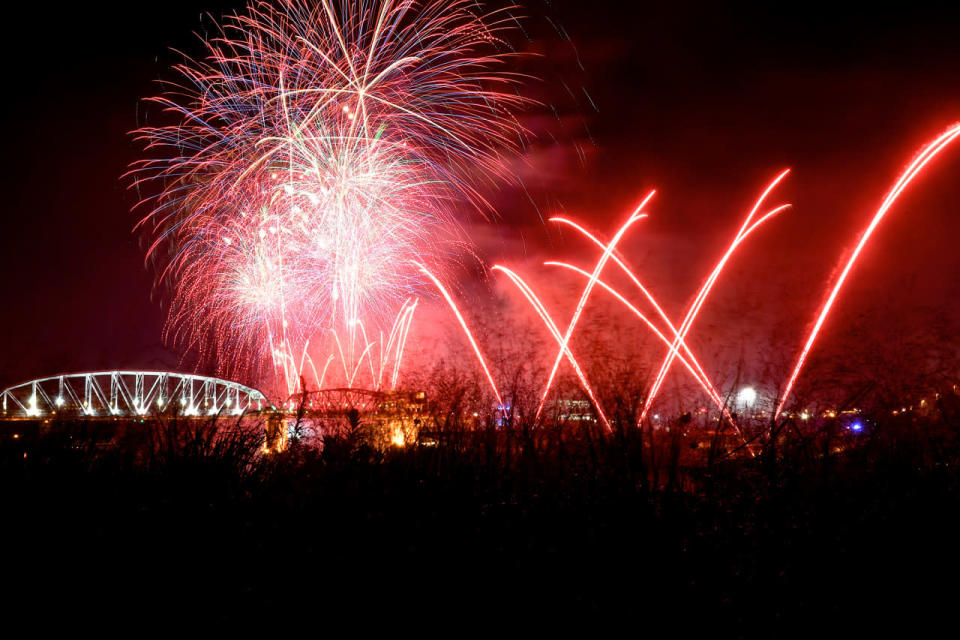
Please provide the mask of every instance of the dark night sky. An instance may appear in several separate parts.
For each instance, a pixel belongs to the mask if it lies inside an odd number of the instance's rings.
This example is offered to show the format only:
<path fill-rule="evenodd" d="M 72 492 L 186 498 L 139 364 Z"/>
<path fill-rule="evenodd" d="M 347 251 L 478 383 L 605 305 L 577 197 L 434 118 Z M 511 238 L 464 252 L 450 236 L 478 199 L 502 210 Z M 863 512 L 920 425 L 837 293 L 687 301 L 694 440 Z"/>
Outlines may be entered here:
<path fill-rule="evenodd" d="M 756 238 L 757 250 L 730 267 L 733 284 L 717 299 L 716 323 L 749 292 L 766 301 L 756 323 L 810 295 L 803 326 L 842 252 L 850 246 L 899 169 L 925 140 L 960 117 L 960 9 L 910 3 L 887 12 L 878 3 L 856 6 L 768 3 L 698 7 L 681 3 L 530 1 L 530 48 L 548 56 L 532 67 L 544 80 L 531 91 L 556 104 L 565 118 L 556 144 L 539 144 L 528 168 L 532 195 L 544 214 L 563 209 L 603 230 L 612 227 L 647 188 L 660 190 L 652 220 L 624 247 L 676 312 L 740 223 L 745 208 L 767 179 L 786 166 L 795 170 L 780 196 L 796 206 Z M 103 367 L 176 366 L 177 358 L 159 344 L 163 314 L 131 228 L 133 198 L 118 179 L 138 150 L 126 133 L 139 124 L 140 98 L 156 93 L 152 80 L 169 76 L 170 46 L 199 50 L 190 32 L 202 29 L 201 12 L 219 13 L 240 3 L 178 2 L 130 3 L 121 11 L 87 4 L 54 11 L 46 4 L 16 3 L 7 21 L 5 78 L 3 180 L 5 197 L 0 225 L 0 272 L 5 288 L 0 355 L 0 386 L 43 374 Z M 960 261 L 953 247 L 960 228 L 960 149 L 945 155 L 888 219 L 867 255 L 849 303 L 901 315 L 921 305 L 956 314 L 960 305 L 951 299 Z M 497 199 L 504 218 L 499 227 L 476 230 L 490 259 L 520 262 L 577 248 L 541 227 L 530 201 L 509 189 Z M 586 71 L 578 69 L 572 47 L 549 26 L 548 17 L 568 31 Z M 575 143 L 586 151 L 586 163 L 576 161 Z M 563 92 L 561 81 L 568 84 L 576 100 Z"/>

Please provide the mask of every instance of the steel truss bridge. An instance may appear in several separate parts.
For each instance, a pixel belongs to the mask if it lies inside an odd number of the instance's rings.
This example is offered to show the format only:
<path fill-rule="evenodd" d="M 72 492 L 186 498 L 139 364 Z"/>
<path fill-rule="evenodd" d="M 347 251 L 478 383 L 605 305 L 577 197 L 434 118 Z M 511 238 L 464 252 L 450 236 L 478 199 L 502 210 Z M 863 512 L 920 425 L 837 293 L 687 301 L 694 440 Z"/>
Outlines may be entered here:
<path fill-rule="evenodd" d="M 32 380 L 4 389 L 0 394 L 3 418 L 35 418 L 57 416 L 85 418 L 100 417 L 140 417 L 148 415 L 183 416 L 209 416 L 223 413 L 236 415 L 273 407 L 259 390 L 226 380 L 196 375 L 168 372 L 117 371 L 64 374 Z"/>

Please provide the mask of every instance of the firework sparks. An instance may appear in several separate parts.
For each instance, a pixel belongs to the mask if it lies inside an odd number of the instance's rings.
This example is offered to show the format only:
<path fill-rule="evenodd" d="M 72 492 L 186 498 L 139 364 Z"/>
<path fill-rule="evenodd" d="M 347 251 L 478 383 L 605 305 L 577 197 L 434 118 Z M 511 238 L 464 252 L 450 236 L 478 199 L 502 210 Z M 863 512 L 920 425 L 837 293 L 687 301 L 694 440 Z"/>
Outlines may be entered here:
<path fill-rule="evenodd" d="M 673 336 L 678 336 L 677 330 L 658 302 L 632 271 L 615 253 L 611 258 L 637 287 L 653 307 Z M 722 407 L 723 403 L 710 380 L 686 343 L 680 342 L 690 364 L 696 369 L 695 376 L 710 396 Z M 605 245 L 582 226 L 571 220 L 557 216 L 549 220 L 573 227 L 602 250 Z M 620 300 L 656 333 L 659 337 L 663 337 L 658 329 L 644 316 L 618 293 L 601 281 L 597 281 L 600 285 Z M 545 264 L 564 267 L 580 272 L 577 268 L 566 264 L 554 262 L 549 262 Z M 672 348 L 672 344 L 667 342 L 668 347 Z"/>
<path fill-rule="evenodd" d="M 300 382 L 309 344 L 335 340 L 346 382 L 366 376 L 359 363 L 369 360 L 370 385 L 382 384 L 385 354 L 396 359 L 390 382 L 395 383 L 412 312 L 409 301 L 428 286 L 414 260 L 439 274 L 464 243 L 455 215 L 457 202 L 484 212 L 483 185 L 506 177 L 502 158 L 516 150 L 524 132 L 511 113 L 526 102 L 514 92 L 519 79 L 501 64 L 511 55 L 500 38 L 514 23 L 503 10 L 483 13 L 473 1 L 362 0 L 340 4 L 325 0 L 278 0 L 274 3 L 252 3 L 241 13 L 226 18 L 219 36 L 208 40 L 203 61 L 187 60 L 175 68 L 182 79 L 151 100 L 175 120 L 171 125 L 141 128 L 135 133 L 152 156 L 135 164 L 129 173 L 135 187 L 147 189 L 149 213 L 137 225 L 149 237 L 148 256 L 159 264 L 159 280 L 172 291 L 166 334 L 227 369 L 240 363 L 269 363 L 290 392 Z M 392 324 L 389 341 L 380 345 L 380 374 L 374 369 L 374 342 L 367 341 L 365 325 L 377 334 Z"/>
<path fill-rule="evenodd" d="M 660 341 L 664 343 L 672 351 L 676 351 L 673 344 L 636 306 L 631 303 L 620 293 L 601 279 L 597 279 L 596 284 L 609 293 L 619 301 L 654 333 Z M 689 349 L 683 349 L 688 353 L 687 357 L 677 351 L 676 356 L 690 372 L 708 395 L 722 411 L 726 408 L 724 404 L 708 379 L 703 376 L 698 368 L 693 368 L 696 361 Z M 567 269 L 579 274 L 589 279 L 591 273 L 570 264 L 556 261 L 546 261 L 545 266 L 555 266 Z"/>
<path fill-rule="evenodd" d="M 903 191 L 941 151 L 960 135 L 960 124 L 954 124 L 931 142 L 923 147 L 921 151 L 901 174 L 886 195 L 867 228 L 862 234 L 857 245 L 843 269 L 827 299 L 821 308 L 784 390 L 775 413 L 775 418 L 779 417 L 806 360 L 843 285 L 870 237 L 887 212 Z"/>
<path fill-rule="evenodd" d="M 606 247 L 579 299 L 576 309 L 560 344 L 560 350 L 556 357 L 545 387 L 536 415 L 539 417 L 551 389 L 557 370 L 566 350 L 573 332 L 579 320 L 590 294 L 606 263 L 627 230 L 637 221 L 647 216 L 641 212 L 651 198 L 655 195 L 655 191 L 651 191 L 643 200 L 617 232 Z"/>
<path fill-rule="evenodd" d="M 518 275 L 508 268 L 496 264 L 493 269 L 504 273 L 514 283 L 541 318 L 557 342 L 573 368 L 585 392 L 593 404 L 601 421 L 608 430 L 612 429 L 609 421 L 604 413 L 600 404 L 579 364 L 574 357 L 568 345 L 564 342 L 563 337 L 549 313 L 529 285 Z"/>
<path fill-rule="evenodd" d="M 499 407 L 504 405 L 502 398 L 492 374 L 487 363 L 482 354 L 481 350 L 468 325 L 452 297 L 439 279 L 423 265 L 418 264 L 416 265 L 423 274 L 429 278 L 444 298 L 455 315 L 465 334 L 490 385 Z"/>
<path fill-rule="evenodd" d="M 781 205 L 761 216 L 752 226 L 751 223 L 765 200 L 770 193 L 788 174 L 790 170 L 785 170 L 780 174 L 769 184 L 755 203 L 738 232 L 725 253 L 702 286 L 689 310 L 676 336 L 673 346 L 667 354 L 661 366 L 660 370 L 648 395 L 640 419 L 640 423 L 644 420 L 656 398 L 676 354 L 678 346 L 682 343 L 725 265 L 741 242 L 761 223 L 785 209 L 788 205 Z"/>

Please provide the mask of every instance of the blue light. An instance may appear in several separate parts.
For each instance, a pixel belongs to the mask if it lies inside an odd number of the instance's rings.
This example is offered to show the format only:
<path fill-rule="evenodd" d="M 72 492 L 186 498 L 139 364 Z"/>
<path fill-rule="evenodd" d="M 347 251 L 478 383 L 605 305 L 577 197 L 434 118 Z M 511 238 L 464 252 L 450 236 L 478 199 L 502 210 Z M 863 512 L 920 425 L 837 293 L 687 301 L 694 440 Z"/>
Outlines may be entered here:
<path fill-rule="evenodd" d="M 850 427 L 854 432 L 860 432 L 862 431 L 863 427 L 862 423 L 858 421 L 851 424 Z"/>

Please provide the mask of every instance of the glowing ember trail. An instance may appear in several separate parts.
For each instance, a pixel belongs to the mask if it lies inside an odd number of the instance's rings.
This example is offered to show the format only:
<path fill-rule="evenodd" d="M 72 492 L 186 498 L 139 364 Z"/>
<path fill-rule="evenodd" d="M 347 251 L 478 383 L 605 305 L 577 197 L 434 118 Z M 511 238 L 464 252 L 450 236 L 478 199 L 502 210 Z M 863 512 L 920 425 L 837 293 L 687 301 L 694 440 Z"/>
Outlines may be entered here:
<path fill-rule="evenodd" d="M 634 211 L 606 247 L 591 276 L 580 298 L 573 316 L 560 345 L 560 350 L 557 355 L 535 416 L 539 418 L 555 377 L 558 368 L 573 332 L 582 313 L 591 292 L 603 268 L 622 237 L 633 224 L 647 215 L 640 213 L 651 198 L 655 195 L 655 191 L 651 191 Z"/>
<path fill-rule="evenodd" d="M 682 324 L 671 349 L 666 356 L 648 396 L 640 418 L 640 423 L 644 421 L 654 401 L 674 359 L 677 347 L 682 343 L 723 268 L 737 247 L 747 235 L 756 225 L 751 226 L 751 222 L 769 194 L 789 172 L 788 168 L 780 174 L 769 184 L 755 203 L 725 254 L 716 265 L 713 271 L 704 283 L 689 310 Z M 785 204 L 767 213 L 758 220 L 757 225 L 785 208 Z"/>
<path fill-rule="evenodd" d="M 422 273 L 426 275 L 434 284 L 447 302 L 451 309 L 454 313 L 476 355 L 479 363 L 484 372 L 498 403 L 498 407 L 503 407 L 503 402 L 493 377 L 481 352 L 466 322 L 453 299 L 438 278 L 431 273 L 427 268 L 422 265 L 417 265 Z"/>
<path fill-rule="evenodd" d="M 376 388 L 381 389 L 384 372 L 391 355 L 393 356 L 393 372 L 391 376 L 390 388 L 395 389 L 403 354 L 404 347 L 415 310 L 419 301 L 415 299 L 411 300 L 408 299 L 392 326 L 385 345 L 383 341 L 383 336 L 381 331 L 381 341 L 379 371 L 377 378 Z"/>
<path fill-rule="evenodd" d="M 517 26 L 509 8 L 486 12 L 473 0 L 355 0 L 276 0 L 249 3 L 244 11 L 225 17 L 219 32 L 204 42 L 206 57 L 184 58 L 166 92 L 152 99 L 170 124 L 144 127 L 134 133 L 149 156 L 133 165 L 127 175 L 149 210 L 136 226 L 148 239 L 147 258 L 156 264 L 158 282 L 170 290 L 165 336 L 234 375 L 254 376 L 270 371 L 289 394 L 299 385 L 309 349 L 338 354 L 344 383 L 367 383 L 364 357 L 370 362 L 370 386 L 378 386 L 384 376 L 375 372 L 373 338 L 398 321 L 392 350 L 380 340 L 381 353 L 395 353 L 394 383 L 411 317 L 404 304 L 428 287 L 414 261 L 438 273 L 468 245 L 457 216 L 462 211 L 491 212 L 481 190 L 514 176 L 504 161 L 516 155 L 526 134 L 514 114 L 528 102 L 516 93 L 520 77 L 503 63 L 514 55 L 502 38 Z"/>
<path fill-rule="evenodd" d="M 510 269 L 496 264 L 493 269 L 505 273 L 517 287 L 536 311 L 552 334 L 573 368 L 585 392 L 593 404 L 601 421 L 608 430 L 612 428 L 586 377 L 568 346 L 564 345 L 559 330 L 542 303 L 529 286 L 522 278 Z"/>
<path fill-rule="evenodd" d="M 328 367 L 335 357 L 331 354 L 328 358 L 325 364 L 322 372 L 317 382 L 318 389 L 324 388 L 324 383 Z"/>
<path fill-rule="evenodd" d="M 960 134 L 960 122 L 952 126 L 924 147 L 898 178 L 884 199 L 851 255 L 819 313 L 793 371 L 785 387 L 775 413 L 775 419 L 779 417 L 806 360 L 807 356 L 815 342 L 826 319 L 845 281 L 870 237 L 891 206 L 895 203 L 901 193 L 923 169 L 931 161 Z"/>
<path fill-rule="evenodd" d="M 637 277 L 616 254 L 610 256 L 614 261 L 639 289 L 654 308 L 674 337 L 678 334 L 677 330 L 658 302 Z M 682 342 L 682 347 L 690 362 L 696 370 L 695 376 L 704 384 L 705 389 L 710 396 L 720 402 L 720 409 L 724 408 L 723 402 L 719 400 L 719 396 L 709 378 L 687 345 Z M 571 226 L 600 248 L 604 248 L 603 243 L 583 227 L 575 222 L 562 217 L 553 217 L 549 220 Z M 659 335 L 663 335 L 642 315 L 638 316 Z M 544 264 L 568 267 L 579 272 L 577 268 L 562 263 L 548 262 Z M 632 308 L 619 294 L 608 288 L 608 290 Z M 673 346 L 668 342 L 668 346 Z"/>
<path fill-rule="evenodd" d="M 722 400 L 710 384 L 693 365 L 694 359 L 689 360 L 679 353 L 669 339 L 645 316 L 631 303 L 617 291 L 599 278 L 596 283 L 622 303 L 656 335 L 668 348 L 676 352 L 676 356 L 689 371 L 721 411 L 725 411 L 725 406 Z M 544 265 L 561 267 L 575 272 L 589 279 L 591 274 L 575 266 L 563 262 L 549 261 Z"/>

